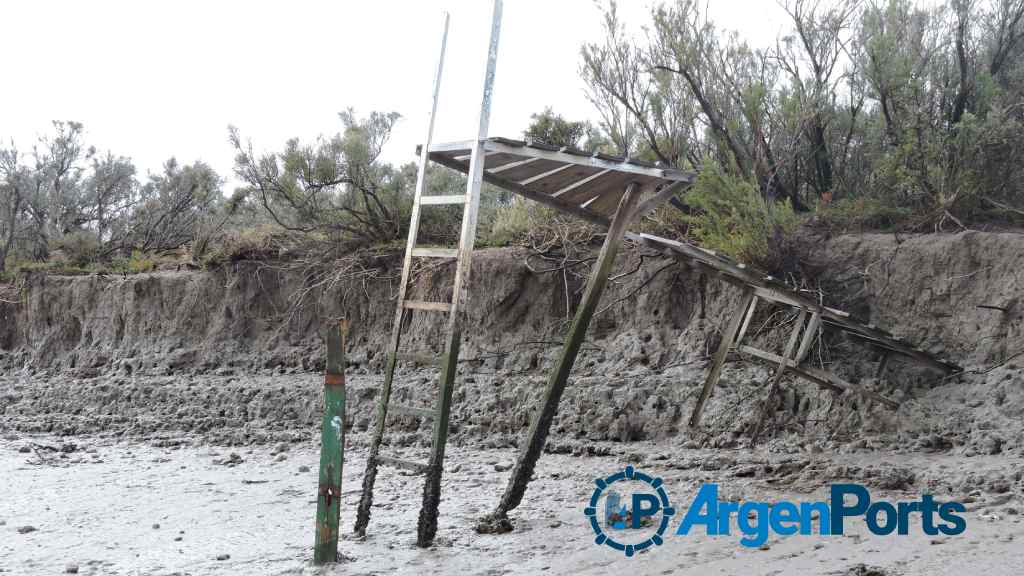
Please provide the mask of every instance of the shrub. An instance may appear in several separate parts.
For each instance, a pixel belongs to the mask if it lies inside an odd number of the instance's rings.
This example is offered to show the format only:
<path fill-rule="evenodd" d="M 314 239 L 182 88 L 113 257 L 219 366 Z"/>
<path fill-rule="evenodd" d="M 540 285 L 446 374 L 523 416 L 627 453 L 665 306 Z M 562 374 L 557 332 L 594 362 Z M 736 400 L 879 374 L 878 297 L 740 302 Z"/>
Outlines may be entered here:
<path fill-rule="evenodd" d="M 126 270 L 130 273 L 141 273 L 155 271 L 157 262 L 154 257 L 150 254 L 135 250 L 126 263 Z"/>
<path fill-rule="evenodd" d="M 789 239 L 800 221 L 788 202 L 766 201 L 755 184 L 747 180 L 726 174 L 715 162 L 708 162 L 695 183 L 684 197 L 684 202 L 696 211 L 683 217 L 690 224 L 690 232 L 707 248 L 723 252 L 743 262 L 758 265 L 770 271 L 779 271 L 789 257 Z"/>

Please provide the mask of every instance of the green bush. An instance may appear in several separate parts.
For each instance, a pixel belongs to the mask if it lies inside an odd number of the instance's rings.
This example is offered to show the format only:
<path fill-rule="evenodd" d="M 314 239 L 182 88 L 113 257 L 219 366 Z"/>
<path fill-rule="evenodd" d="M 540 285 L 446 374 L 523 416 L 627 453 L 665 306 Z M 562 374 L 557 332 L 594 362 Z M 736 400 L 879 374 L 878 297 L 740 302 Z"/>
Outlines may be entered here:
<path fill-rule="evenodd" d="M 691 233 L 704 247 L 725 253 L 742 262 L 758 265 L 770 271 L 780 271 L 789 255 L 789 241 L 800 221 L 788 202 L 765 201 L 755 183 L 725 173 L 717 163 L 707 162 L 696 182 L 684 197 L 684 202 L 694 210 L 694 214 L 684 216 Z"/>
<path fill-rule="evenodd" d="M 152 255 L 135 250 L 127 261 L 126 266 L 127 272 L 132 273 L 141 273 L 155 271 L 157 263 L 155 259 Z"/>

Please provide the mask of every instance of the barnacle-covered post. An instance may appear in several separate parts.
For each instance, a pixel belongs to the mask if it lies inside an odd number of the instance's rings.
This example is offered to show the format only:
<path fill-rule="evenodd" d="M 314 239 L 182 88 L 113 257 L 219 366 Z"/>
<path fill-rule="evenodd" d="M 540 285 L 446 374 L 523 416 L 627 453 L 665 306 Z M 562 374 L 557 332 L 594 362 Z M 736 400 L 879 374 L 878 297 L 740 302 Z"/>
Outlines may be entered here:
<path fill-rule="evenodd" d="M 314 555 L 314 563 L 321 564 L 336 561 L 338 548 L 342 471 L 344 458 L 345 386 L 345 338 L 348 322 L 343 318 L 338 324 L 329 326 L 326 339 L 327 355 L 324 389 L 324 407 L 321 436 L 321 455 L 319 471 L 319 484 L 316 517 L 316 529 Z"/>

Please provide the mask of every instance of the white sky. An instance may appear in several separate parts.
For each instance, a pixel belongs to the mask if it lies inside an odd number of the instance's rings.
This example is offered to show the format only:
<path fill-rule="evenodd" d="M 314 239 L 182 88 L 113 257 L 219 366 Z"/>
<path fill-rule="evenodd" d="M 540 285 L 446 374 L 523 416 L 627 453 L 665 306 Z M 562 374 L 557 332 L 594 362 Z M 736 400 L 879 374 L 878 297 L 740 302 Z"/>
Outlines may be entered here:
<path fill-rule="evenodd" d="M 0 98 L 0 138 L 6 143 L 12 138 L 26 152 L 55 118 L 84 122 L 88 144 L 133 158 L 141 173 L 158 170 L 171 155 L 186 163 L 200 158 L 230 178 L 234 155 L 227 140 L 227 124 L 237 125 L 258 151 L 280 149 L 287 138 L 309 139 L 340 130 L 337 112 L 351 106 L 361 115 L 375 109 L 403 114 L 384 156 L 391 162 L 415 161 L 414 150 L 425 131 L 445 9 L 452 15 L 435 142 L 474 137 L 491 12 L 490 0 L 294 0 L 289 2 L 231 1 L 1 0 L 0 53 L 6 54 Z M 601 12 L 593 0 L 505 0 L 490 129 L 491 136 L 519 137 L 531 114 L 549 106 L 570 119 L 595 118 L 578 75 L 580 45 L 601 39 Z M 755 46 L 772 42 L 785 21 L 775 0 L 716 0 L 708 4 L 714 21 L 741 32 Z M 649 22 L 650 0 L 620 0 L 619 13 L 637 31 Z"/>

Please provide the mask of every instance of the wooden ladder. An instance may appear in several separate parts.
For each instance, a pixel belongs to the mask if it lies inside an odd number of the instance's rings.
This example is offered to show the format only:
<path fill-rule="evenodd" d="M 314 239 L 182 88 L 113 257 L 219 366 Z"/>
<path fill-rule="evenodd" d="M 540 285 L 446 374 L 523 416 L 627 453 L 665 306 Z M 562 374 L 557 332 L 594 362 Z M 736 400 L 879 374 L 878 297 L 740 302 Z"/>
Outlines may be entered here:
<path fill-rule="evenodd" d="M 466 301 L 472 252 L 474 247 L 484 161 L 484 140 L 487 134 L 501 13 L 501 0 L 496 0 L 494 10 L 478 136 L 472 151 L 465 195 L 423 196 L 425 176 L 434 126 L 448 30 L 448 14 L 445 15 L 441 53 L 434 85 L 433 100 L 425 143 L 421 147 L 416 185 L 393 329 L 388 352 L 384 381 L 380 390 L 376 423 L 367 459 L 361 498 L 354 530 L 357 536 L 364 536 L 372 508 L 374 483 L 379 465 L 409 470 L 426 476 L 418 525 L 417 546 L 430 547 L 436 532 L 441 479 L 461 336 L 461 311 Z M 433 436 L 429 459 L 424 463 L 380 454 L 388 416 L 395 413 L 433 421 Z M 392 382 L 398 362 L 427 363 L 440 365 L 439 385 L 434 406 L 429 409 L 398 405 L 391 402 Z M 414 258 L 452 259 L 456 261 L 452 293 L 450 302 L 416 300 L 408 297 L 408 286 Z M 457 248 L 417 247 L 417 238 L 421 209 L 425 206 L 439 206 L 463 204 L 461 229 Z M 447 314 L 443 353 L 440 357 L 401 351 L 402 330 L 407 314 L 413 311 L 428 314 Z"/>

